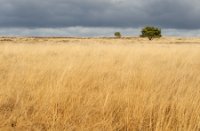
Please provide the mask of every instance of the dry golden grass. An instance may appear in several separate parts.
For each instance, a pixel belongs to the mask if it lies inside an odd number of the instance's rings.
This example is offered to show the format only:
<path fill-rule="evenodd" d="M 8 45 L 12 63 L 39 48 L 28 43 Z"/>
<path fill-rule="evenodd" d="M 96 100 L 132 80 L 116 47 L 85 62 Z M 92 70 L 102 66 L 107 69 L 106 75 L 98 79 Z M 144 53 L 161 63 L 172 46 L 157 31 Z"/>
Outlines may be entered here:
<path fill-rule="evenodd" d="M 25 131 L 29 130 L 76 131 L 169 131 L 177 130 L 184 131 L 200 131 L 200 46 L 198 43 L 200 40 L 175 38 L 163 38 L 159 40 L 149 41 L 137 38 L 131 39 L 66 39 L 62 38 L 52 39 L 16 38 L 11 40 L 1 38 L 0 45 L 0 130 L 4 131 L 8 130 Z"/>

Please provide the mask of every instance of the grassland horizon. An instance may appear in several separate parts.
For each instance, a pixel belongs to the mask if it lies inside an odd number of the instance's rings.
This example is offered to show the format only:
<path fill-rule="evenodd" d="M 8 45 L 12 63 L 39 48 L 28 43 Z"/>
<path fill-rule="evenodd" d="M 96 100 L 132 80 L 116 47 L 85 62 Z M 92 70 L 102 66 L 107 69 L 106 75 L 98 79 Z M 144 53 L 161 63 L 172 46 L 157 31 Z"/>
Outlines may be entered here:
<path fill-rule="evenodd" d="M 8 37 L 0 37 L 0 130 L 5 131 L 9 130 L 24 131 L 30 130 L 37 131 L 42 131 L 49 130 L 56 131 L 60 130 L 73 131 L 178 131 L 200 131 L 200 38 L 165 37 L 151 41 L 145 38 L 127 38 L 117 39 L 95 38 L 38 38 L 18 37 L 14 38 Z"/>

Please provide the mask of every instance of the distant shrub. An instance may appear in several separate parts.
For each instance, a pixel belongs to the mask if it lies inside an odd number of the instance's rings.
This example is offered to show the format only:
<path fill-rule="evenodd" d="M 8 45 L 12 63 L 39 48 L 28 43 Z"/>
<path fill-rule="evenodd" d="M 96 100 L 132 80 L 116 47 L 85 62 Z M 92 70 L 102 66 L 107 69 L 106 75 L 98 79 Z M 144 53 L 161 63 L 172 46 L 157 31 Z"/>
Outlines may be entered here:
<path fill-rule="evenodd" d="M 160 29 L 156 27 L 146 27 L 144 28 L 143 28 L 141 32 L 142 34 L 141 33 L 140 37 L 148 37 L 150 41 L 151 40 L 154 38 L 160 38 L 162 36 L 161 33 L 161 29 Z"/>
<path fill-rule="evenodd" d="M 12 41 L 14 40 L 10 39 L 4 38 L 6 39 L 1 39 L 0 41 L 6 41 L 7 42 Z"/>
<path fill-rule="evenodd" d="M 114 35 L 116 38 L 121 38 L 121 33 L 119 32 L 115 32 Z"/>

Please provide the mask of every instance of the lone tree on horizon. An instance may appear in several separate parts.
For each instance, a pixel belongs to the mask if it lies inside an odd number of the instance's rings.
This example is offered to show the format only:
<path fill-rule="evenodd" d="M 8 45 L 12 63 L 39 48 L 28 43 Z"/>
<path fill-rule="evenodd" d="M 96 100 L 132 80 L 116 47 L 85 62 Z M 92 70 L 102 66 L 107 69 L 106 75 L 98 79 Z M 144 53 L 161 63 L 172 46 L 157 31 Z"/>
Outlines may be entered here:
<path fill-rule="evenodd" d="M 114 35 L 116 38 L 121 38 L 121 33 L 119 32 L 115 32 Z"/>
<path fill-rule="evenodd" d="M 148 37 L 149 40 L 152 40 L 154 38 L 158 38 L 162 37 L 161 33 L 161 29 L 160 29 L 156 27 L 151 26 L 153 27 L 149 26 L 146 26 L 148 27 L 143 28 L 141 32 L 142 34 L 141 33 L 140 37 Z"/>

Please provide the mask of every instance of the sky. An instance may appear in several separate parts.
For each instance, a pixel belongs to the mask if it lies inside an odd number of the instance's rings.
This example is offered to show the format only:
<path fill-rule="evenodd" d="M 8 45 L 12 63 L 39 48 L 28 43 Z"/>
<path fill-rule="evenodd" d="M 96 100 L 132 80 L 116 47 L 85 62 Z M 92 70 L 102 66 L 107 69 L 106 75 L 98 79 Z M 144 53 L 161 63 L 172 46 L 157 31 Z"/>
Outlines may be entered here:
<path fill-rule="evenodd" d="M 92 36 L 92 37 L 99 36 L 112 36 L 114 32 L 119 31 L 124 35 L 131 36 L 138 36 L 142 27 L 147 26 L 156 26 L 162 29 L 163 35 L 176 36 L 200 36 L 200 0 L 0 0 L 0 35 L 3 36 L 70 36 L 81 36 L 85 37 Z"/>

